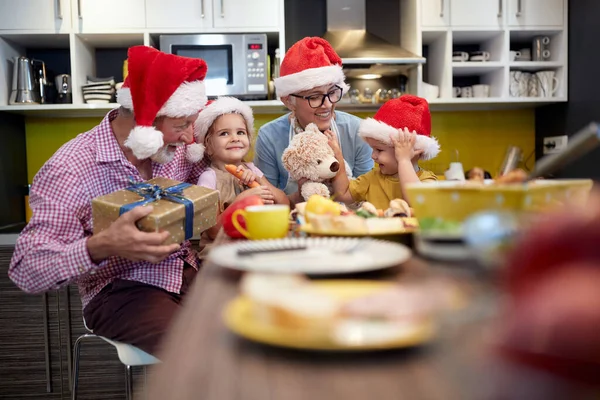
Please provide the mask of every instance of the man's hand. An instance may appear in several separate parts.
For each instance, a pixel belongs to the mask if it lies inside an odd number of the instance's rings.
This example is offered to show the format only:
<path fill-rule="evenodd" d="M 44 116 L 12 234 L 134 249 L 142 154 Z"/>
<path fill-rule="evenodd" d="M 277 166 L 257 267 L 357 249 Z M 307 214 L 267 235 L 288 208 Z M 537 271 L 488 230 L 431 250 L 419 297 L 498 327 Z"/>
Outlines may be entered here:
<path fill-rule="evenodd" d="M 111 224 L 109 228 L 89 238 L 87 242 L 87 246 L 90 257 L 94 263 L 98 263 L 111 256 L 116 256 L 135 261 L 147 261 L 151 263 L 159 263 L 165 259 L 171 254 L 180 248 L 179 244 L 162 245 L 169 236 L 169 232 L 154 232 L 150 233 L 140 231 L 135 224 L 138 220 L 150 214 L 153 210 L 153 206 L 138 206 L 120 216 Z"/>

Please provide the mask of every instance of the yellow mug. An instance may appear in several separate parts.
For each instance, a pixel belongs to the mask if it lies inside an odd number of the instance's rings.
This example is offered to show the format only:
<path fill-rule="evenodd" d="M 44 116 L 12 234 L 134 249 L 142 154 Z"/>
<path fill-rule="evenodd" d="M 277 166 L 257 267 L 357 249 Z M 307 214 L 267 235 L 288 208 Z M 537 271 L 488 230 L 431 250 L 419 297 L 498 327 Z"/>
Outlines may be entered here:
<path fill-rule="evenodd" d="M 247 238 L 253 240 L 270 239 L 283 238 L 287 236 L 289 228 L 289 216 L 290 210 L 288 205 L 258 205 L 236 210 L 232 215 L 232 222 L 236 229 Z M 241 226 L 237 218 L 241 215 L 246 223 L 246 230 Z"/>

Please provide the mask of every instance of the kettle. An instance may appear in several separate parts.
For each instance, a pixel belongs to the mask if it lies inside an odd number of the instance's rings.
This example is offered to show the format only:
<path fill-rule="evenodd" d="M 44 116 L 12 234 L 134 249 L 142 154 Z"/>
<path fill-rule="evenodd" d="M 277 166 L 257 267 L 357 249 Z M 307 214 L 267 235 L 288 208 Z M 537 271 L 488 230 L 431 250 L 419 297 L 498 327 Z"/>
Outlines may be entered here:
<path fill-rule="evenodd" d="M 22 57 L 14 57 L 14 66 L 13 73 L 12 88 L 9 100 L 9 105 L 24 104 L 36 104 L 43 103 L 45 97 L 43 92 L 46 84 L 45 63 L 42 61 L 36 60 L 20 56 Z M 36 70 L 35 68 L 36 64 L 40 67 Z"/>

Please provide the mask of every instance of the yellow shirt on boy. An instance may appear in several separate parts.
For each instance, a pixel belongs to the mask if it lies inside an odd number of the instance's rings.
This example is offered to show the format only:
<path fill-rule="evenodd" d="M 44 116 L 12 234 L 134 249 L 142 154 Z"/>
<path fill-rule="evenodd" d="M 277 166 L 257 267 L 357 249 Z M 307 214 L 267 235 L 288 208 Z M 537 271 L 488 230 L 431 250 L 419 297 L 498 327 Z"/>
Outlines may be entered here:
<path fill-rule="evenodd" d="M 385 175 L 381 173 L 377 165 L 371 171 L 350 181 L 349 189 L 352 197 L 355 202 L 367 201 L 371 203 L 378 209 L 388 209 L 390 200 L 403 198 L 398 177 L 390 175 Z M 436 175 L 430 171 L 420 169 L 417 174 L 421 182 L 428 182 L 437 181 Z"/>

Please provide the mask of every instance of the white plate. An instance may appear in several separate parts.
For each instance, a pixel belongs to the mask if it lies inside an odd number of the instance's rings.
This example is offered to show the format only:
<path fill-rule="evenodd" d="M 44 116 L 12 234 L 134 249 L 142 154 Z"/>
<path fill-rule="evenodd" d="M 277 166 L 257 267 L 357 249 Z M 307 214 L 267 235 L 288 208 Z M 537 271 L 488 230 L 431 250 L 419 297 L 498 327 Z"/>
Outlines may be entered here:
<path fill-rule="evenodd" d="M 342 274 L 376 270 L 391 267 L 407 261 L 411 256 L 411 251 L 402 244 L 366 238 L 318 237 L 304 237 L 254 241 L 243 241 L 215 247 L 208 253 L 208 261 L 220 266 L 245 271 L 254 271 L 288 273 L 300 273 L 316 275 L 321 274 Z M 238 250 L 246 251 L 267 250 L 272 251 L 248 255 L 239 255 Z M 305 249 L 278 251 L 280 249 L 305 246 Z"/>

